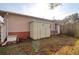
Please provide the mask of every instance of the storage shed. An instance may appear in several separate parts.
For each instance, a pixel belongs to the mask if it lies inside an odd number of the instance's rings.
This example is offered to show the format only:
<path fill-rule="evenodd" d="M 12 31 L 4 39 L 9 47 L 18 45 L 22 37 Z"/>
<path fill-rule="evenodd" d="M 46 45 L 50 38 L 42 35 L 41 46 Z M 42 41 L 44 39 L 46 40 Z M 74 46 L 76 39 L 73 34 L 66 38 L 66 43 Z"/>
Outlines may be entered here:
<path fill-rule="evenodd" d="M 50 23 L 41 21 L 34 21 L 30 23 L 30 38 L 34 39 L 35 40 L 43 38 L 50 37 Z"/>

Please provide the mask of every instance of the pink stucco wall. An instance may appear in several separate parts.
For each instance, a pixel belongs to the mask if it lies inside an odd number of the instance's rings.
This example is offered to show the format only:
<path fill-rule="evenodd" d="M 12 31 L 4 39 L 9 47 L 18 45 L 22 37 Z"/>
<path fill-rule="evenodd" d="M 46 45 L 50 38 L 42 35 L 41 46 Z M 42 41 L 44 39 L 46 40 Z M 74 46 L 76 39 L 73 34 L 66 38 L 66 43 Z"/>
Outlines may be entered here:
<path fill-rule="evenodd" d="M 17 15 L 12 15 L 11 13 L 8 17 L 8 31 L 11 32 L 26 32 L 27 31 L 28 33 L 29 29 L 29 22 L 31 22 L 33 20 L 31 19 L 30 18 Z"/>

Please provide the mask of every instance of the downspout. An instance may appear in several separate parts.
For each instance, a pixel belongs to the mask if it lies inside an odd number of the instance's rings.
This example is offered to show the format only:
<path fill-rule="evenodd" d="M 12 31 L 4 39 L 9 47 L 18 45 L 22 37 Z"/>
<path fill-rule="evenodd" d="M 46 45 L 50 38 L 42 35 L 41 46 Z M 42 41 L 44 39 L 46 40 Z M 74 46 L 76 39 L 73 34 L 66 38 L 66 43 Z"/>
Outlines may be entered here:
<path fill-rule="evenodd" d="M 8 17 L 7 19 L 8 13 L 6 13 L 4 17 L 5 22 L 6 26 L 6 39 L 8 35 Z"/>
<path fill-rule="evenodd" d="M 8 18 L 7 18 L 9 13 L 6 13 L 6 33 L 8 37 Z"/>

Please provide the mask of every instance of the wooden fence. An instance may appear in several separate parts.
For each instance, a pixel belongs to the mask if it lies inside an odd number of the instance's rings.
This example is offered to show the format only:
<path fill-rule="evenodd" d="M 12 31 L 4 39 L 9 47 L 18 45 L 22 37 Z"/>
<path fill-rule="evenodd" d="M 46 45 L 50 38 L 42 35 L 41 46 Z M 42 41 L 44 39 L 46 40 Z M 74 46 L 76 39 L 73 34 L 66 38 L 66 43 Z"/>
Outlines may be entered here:
<path fill-rule="evenodd" d="M 69 35 L 72 36 L 79 37 L 79 22 L 76 22 L 72 23 L 68 23 L 61 26 L 61 34 Z"/>

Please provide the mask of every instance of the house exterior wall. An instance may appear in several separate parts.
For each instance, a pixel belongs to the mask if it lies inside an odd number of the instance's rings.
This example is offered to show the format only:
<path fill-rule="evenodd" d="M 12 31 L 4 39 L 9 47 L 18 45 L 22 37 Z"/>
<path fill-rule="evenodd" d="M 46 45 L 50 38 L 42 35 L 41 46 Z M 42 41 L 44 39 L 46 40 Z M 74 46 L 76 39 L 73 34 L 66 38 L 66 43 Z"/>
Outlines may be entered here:
<path fill-rule="evenodd" d="M 8 34 L 11 35 L 17 35 L 19 38 L 24 39 L 28 39 L 26 38 L 30 37 L 30 22 L 35 21 L 42 21 L 42 20 L 29 17 L 21 16 L 14 14 L 9 14 L 8 17 L 8 23 L 7 21 L 8 25 Z M 44 20 L 44 22 L 48 22 L 46 21 Z"/>
<path fill-rule="evenodd" d="M 16 15 L 11 15 L 11 13 L 8 17 L 8 31 L 11 32 L 27 32 L 25 31 L 29 32 L 29 22 L 31 22 L 33 20 L 27 17 L 20 16 Z"/>
<path fill-rule="evenodd" d="M 51 35 L 54 35 L 56 31 L 56 30 L 55 27 L 56 29 L 55 23 L 56 22 L 51 22 Z"/>
<path fill-rule="evenodd" d="M 55 22 L 51 22 L 51 31 L 55 31 L 56 30 L 55 27 Z"/>
<path fill-rule="evenodd" d="M 51 22 L 51 35 L 56 35 L 60 34 L 60 25 L 59 24 L 55 22 Z"/>
<path fill-rule="evenodd" d="M 27 17 L 17 15 L 11 14 L 9 14 L 8 17 L 8 29 L 9 35 L 16 35 L 20 38 L 25 39 L 29 36 L 29 22 L 31 22 L 33 20 Z"/>

